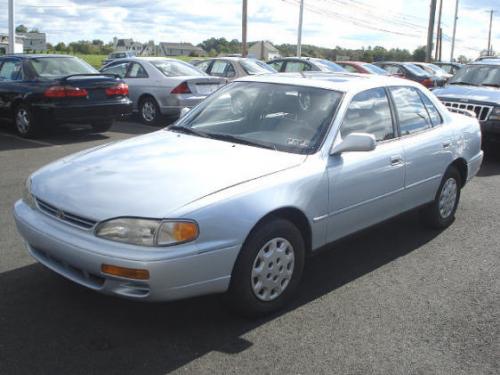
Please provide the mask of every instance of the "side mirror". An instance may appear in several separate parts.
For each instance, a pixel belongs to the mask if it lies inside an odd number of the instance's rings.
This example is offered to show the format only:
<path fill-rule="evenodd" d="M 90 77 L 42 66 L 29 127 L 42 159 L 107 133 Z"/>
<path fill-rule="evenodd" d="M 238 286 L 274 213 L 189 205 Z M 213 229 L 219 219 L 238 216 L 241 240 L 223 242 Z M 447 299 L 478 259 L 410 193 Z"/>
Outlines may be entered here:
<path fill-rule="evenodd" d="M 180 118 L 184 117 L 190 110 L 191 109 L 187 107 L 183 107 L 180 112 Z"/>
<path fill-rule="evenodd" d="M 344 138 L 342 142 L 332 147 L 330 154 L 335 156 L 344 152 L 359 151 L 373 151 L 376 147 L 376 141 L 375 136 L 367 133 L 351 133 Z"/>

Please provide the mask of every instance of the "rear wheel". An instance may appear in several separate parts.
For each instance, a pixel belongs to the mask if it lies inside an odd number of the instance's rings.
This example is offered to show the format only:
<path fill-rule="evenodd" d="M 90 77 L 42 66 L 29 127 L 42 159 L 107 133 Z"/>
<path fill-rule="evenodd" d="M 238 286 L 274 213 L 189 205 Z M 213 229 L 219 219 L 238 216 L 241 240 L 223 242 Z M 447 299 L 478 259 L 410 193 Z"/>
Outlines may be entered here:
<path fill-rule="evenodd" d="M 32 110 L 29 106 L 24 104 L 19 104 L 14 110 L 13 118 L 17 133 L 22 137 L 29 138 L 34 136 L 38 134 L 39 130 L 39 124 L 33 116 Z"/>
<path fill-rule="evenodd" d="M 113 120 L 106 120 L 108 121 L 104 121 L 96 122 L 92 123 L 91 126 L 94 132 L 99 133 L 101 133 L 109 131 L 113 124 Z"/>
<path fill-rule="evenodd" d="M 450 166 L 446 172 L 442 180 L 434 201 L 422 210 L 422 219 L 427 226 L 437 229 L 442 229 L 448 227 L 454 220 L 456 211 L 460 197 L 460 190 L 462 185 L 461 176 L 458 170 L 454 166 Z"/>
<path fill-rule="evenodd" d="M 233 270 L 230 286 L 227 296 L 231 308 L 241 315 L 249 317 L 257 317 L 266 315 L 283 308 L 293 295 L 301 279 L 304 264 L 305 248 L 302 236 L 296 226 L 284 219 L 277 218 L 265 222 L 252 231 L 242 248 Z"/>
<path fill-rule="evenodd" d="M 139 115 L 142 122 L 147 125 L 154 125 L 158 123 L 161 116 L 160 110 L 158 105 L 156 101 L 153 97 L 147 96 L 140 100 L 139 106 Z"/>

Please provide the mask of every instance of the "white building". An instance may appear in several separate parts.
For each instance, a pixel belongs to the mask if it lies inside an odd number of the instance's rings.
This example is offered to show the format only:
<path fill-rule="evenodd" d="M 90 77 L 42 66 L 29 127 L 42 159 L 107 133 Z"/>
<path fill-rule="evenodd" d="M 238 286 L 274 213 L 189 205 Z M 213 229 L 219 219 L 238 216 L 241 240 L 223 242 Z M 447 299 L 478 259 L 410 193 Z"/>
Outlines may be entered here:
<path fill-rule="evenodd" d="M 248 50 L 248 57 L 254 58 L 266 61 L 281 57 L 279 50 L 274 47 L 270 42 L 265 41 L 255 42 L 257 43 L 252 44 Z"/>
<path fill-rule="evenodd" d="M 9 39 L 8 35 L 4 34 L 0 34 L 0 55 L 3 55 L 8 53 L 9 49 Z M 16 36 L 16 39 L 14 47 L 14 53 L 23 53 L 23 38 L 19 36 Z"/>

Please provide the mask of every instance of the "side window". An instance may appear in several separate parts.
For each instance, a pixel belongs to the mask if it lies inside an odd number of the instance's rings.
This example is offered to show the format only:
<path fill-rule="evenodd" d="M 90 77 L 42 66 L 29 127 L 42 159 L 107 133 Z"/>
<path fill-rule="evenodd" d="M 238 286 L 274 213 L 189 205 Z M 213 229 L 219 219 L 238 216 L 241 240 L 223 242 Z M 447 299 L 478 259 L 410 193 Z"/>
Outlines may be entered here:
<path fill-rule="evenodd" d="M 103 73 L 107 73 L 116 74 L 122 78 L 124 78 L 126 74 L 128 66 L 127 62 L 123 63 L 122 63 L 110 66 L 103 69 L 102 70 Z"/>
<path fill-rule="evenodd" d="M 210 65 L 211 61 L 209 60 L 205 61 L 204 61 L 197 64 L 196 67 L 205 72 L 207 72 L 208 69 Z"/>
<path fill-rule="evenodd" d="M 388 140 L 394 138 L 394 129 L 389 101 L 384 88 L 375 88 L 357 94 L 352 100 L 348 108 L 347 112 L 340 129 L 341 136 L 344 138 L 350 133 L 357 132 L 373 134 L 378 141 Z"/>
<path fill-rule="evenodd" d="M 15 81 L 16 80 L 22 80 L 21 68 L 22 64 L 20 61 L 6 61 L 1 65 L 0 70 L 0 79 L 3 80 Z"/>
<path fill-rule="evenodd" d="M 401 135 L 407 135 L 433 127 L 428 113 L 416 89 L 411 87 L 394 87 L 390 89 L 398 115 Z"/>
<path fill-rule="evenodd" d="M 130 78 L 147 78 L 148 76 L 143 66 L 138 63 L 134 63 L 136 62 L 132 63 L 129 71 L 127 77 Z"/>
<path fill-rule="evenodd" d="M 232 63 L 228 63 L 228 65 L 226 71 L 225 77 L 230 77 L 228 78 L 234 77 L 236 76 L 236 72 Z"/>
<path fill-rule="evenodd" d="M 352 73 L 358 73 L 358 72 L 355 67 L 346 64 L 341 66 L 349 72 Z"/>
<path fill-rule="evenodd" d="M 433 126 L 439 125 L 443 122 L 440 113 L 432 102 L 425 94 L 420 91 L 419 90 L 419 94 L 426 108 L 431 120 Z"/>
<path fill-rule="evenodd" d="M 278 72 L 280 72 L 282 67 L 284 63 L 283 61 L 277 61 L 270 64 L 270 66 L 276 70 Z"/>
<path fill-rule="evenodd" d="M 287 61 L 286 64 L 285 68 L 285 72 L 298 72 L 307 71 L 311 70 L 310 67 L 305 64 L 301 62 Z"/>
<path fill-rule="evenodd" d="M 215 60 L 211 68 L 210 74 L 215 76 L 224 77 L 226 76 L 226 70 L 228 66 L 228 63 L 225 61 L 219 60 Z"/>

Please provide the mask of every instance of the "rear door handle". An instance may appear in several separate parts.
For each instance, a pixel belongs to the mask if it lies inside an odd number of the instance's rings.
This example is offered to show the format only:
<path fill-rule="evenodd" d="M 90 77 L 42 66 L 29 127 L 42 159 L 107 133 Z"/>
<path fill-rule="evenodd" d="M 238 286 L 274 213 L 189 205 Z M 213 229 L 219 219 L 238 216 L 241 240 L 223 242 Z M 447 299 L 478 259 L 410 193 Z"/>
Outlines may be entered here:
<path fill-rule="evenodd" d="M 391 166 L 397 166 L 403 164 L 403 159 L 401 155 L 393 155 L 395 156 L 391 156 Z"/>
<path fill-rule="evenodd" d="M 450 141 L 446 141 L 442 143 L 443 148 L 447 149 L 448 148 L 450 147 L 451 143 Z"/>

